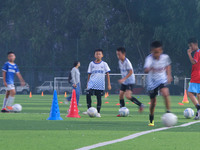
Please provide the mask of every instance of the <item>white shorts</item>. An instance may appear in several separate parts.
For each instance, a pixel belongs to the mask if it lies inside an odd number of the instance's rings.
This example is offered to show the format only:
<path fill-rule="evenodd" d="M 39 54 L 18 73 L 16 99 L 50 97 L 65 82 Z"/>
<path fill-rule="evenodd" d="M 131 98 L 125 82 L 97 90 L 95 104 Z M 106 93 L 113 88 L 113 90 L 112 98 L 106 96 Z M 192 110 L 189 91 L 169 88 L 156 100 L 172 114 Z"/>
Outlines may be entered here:
<path fill-rule="evenodd" d="M 14 90 L 15 88 L 16 87 L 12 84 L 8 84 L 6 88 L 7 91 Z"/>

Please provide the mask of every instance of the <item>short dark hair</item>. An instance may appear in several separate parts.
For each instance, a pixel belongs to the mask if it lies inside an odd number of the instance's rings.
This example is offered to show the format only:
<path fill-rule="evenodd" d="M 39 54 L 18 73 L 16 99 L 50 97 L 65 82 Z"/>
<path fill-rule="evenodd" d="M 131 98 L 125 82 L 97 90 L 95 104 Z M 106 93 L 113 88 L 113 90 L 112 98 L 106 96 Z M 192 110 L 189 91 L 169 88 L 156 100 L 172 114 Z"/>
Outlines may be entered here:
<path fill-rule="evenodd" d="M 158 48 L 163 46 L 162 42 L 160 41 L 153 41 L 150 46 L 152 48 Z"/>
<path fill-rule="evenodd" d="M 126 49 L 124 47 L 120 47 L 116 49 L 118 50 L 117 51 L 122 53 L 123 54 L 127 53 L 126 52 Z"/>
<path fill-rule="evenodd" d="M 191 37 L 193 38 L 188 39 L 188 44 L 194 43 L 198 43 L 198 41 L 195 37 Z"/>
<path fill-rule="evenodd" d="M 7 55 L 14 54 L 14 52 L 13 51 L 9 51 L 7 54 Z"/>
<path fill-rule="evenodd" d="M 98 52 L 102 52 L 103 55 L 103 50 L 101 49 L 95 49 L 94 53 Z"/>

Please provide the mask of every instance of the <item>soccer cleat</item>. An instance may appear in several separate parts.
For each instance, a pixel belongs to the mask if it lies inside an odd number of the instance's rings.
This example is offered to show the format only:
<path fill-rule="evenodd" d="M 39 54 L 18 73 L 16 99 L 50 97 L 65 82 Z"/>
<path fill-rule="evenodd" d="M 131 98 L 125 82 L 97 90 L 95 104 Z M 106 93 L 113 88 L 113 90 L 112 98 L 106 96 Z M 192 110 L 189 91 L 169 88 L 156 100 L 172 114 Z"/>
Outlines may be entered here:
<path fill-rule="evenodd" d="M 147 125 L 150 126 L 154 126 L 154 119 L 151 124 L 151 122 Z"/>
<path fill-rule="evenodd" d="M 10 106 L 5 107 L 10 111 L 14 110 L 13 109 L 13 108 L 14 107 Z"/>
<path fill-rule="evenodd" d="M 83 115 L 87 115 L 88 114 L 87 111 L 82 113 Z"/>
<path fill-rule="evenodd" d="M 100 113 L 97 113 L 96 117 L 99 118 L 101 117 Z"/>
<path fill-rule="evenodd" d="M 198 110 L 194 119 L 195 120 L 200 120 L 200 110 Z"/>
<path fill-rule="evenodd" d="M 4 108 L 0 111 L 3 113 L 9 113 L 9 111 L 5 108 Z"/>
<path fill-rule="evenodd" d="M 120 113 L 119 115 L 118 113 L 117 117 L 121 117 Z"/>
<path fill-rule="evenodd" d="M 145 108 L 144 104 L 141 104 L 140 108 L 139 106 L 139 111 L 140 113 L 144 111 L 144 106 Z"/>

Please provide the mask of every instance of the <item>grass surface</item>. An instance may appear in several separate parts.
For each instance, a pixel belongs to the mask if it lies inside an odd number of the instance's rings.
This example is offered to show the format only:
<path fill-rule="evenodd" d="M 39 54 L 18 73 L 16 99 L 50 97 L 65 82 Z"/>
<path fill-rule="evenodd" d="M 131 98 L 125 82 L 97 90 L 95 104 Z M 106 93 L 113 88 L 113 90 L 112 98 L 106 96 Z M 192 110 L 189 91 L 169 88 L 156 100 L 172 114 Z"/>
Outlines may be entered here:
<path fill-rule="evenodd" d="M 49 116 L 52 100 L 52 96 L 45 96 L 35 95 L 31 98 L 26 96 L 17 95 L 15 101 L 23 106 L 23 111 L 20 113 L 12 113 L 6 114 L 0 113 L 0 150 L 6 149 L 7 150 L 53 150 L 58 149 L 62 150 L 75 149 L 105 141 L 117 139 L 135 133 L 156 128 L 163 127 L 160 119 L 165 111 L 165 109 L 162 97 L 158 97 L 158 101 L 155 116 L 155 127 L 151 127 L 147 126 L 148 122 L 148 114 L 149 98 L 146 96 L 135 96 L 146 105 L 145 111 L 141 114 L 138 113 L 138 109 L 136 105 L 131 103 L 127 100 L 125 101 L 130 103 L 125 105 L 130 111 L 129 117 L 120 118 L 116 117 L 118 113 L 119 106 L 115 105 L 118 103 L 118 96 L 111 95 L 107 99 L 103 98 L 103 104 L 101 112 L 102 118 L 90 118 L 81 114 L 81 118 L 66 118 L 66 113 L 69 107 L 63 103 L 59 103 L 60 110 L 63 121 L 48 121 L 46 120 Z M 195 139 L 200 139 L 200 124 L 195 124 L 187 127 L 171 129 L 164 131 L 157 132 L 141 136 L 135 139 L 122 142 L 98 148 L 97 149 L 115 150 L 118 149 L 154 149 L 152 150 L 161 149 L 197 149 L 199 146 Z M 184 109 L 188 107 L 194 108 L 191 102 L 182 106 L 177 103 L 182 101 L 182 97 L 176 96 L 171 97 L 172 105 L 172 111 L 179 117 L 178 125 L 195 120 L 191 119 L 185 119 L 183 115 Z M 84 105 L 78 108 L 81 112 L 86 111 L 85 96 L 81 96 L 80 103 Z M 59 102 L 63 102 L 65 97 L 61 94 L 58 98 Z M 96 98 L 93 96 L 93 106 L 95 106 Z M 3 95 L 0 94 L 1 104 L 3 100 Z"/>

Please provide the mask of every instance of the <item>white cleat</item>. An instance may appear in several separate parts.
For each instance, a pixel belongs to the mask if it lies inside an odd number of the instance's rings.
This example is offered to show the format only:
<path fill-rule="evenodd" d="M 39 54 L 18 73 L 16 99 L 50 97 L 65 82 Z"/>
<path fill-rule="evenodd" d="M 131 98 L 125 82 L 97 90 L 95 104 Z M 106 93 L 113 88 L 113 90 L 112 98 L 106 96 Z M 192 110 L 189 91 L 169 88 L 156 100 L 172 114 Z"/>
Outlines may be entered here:
<path fill-rule="evenodd" d="M 88 114 L 87 111 L 82 113 L 83 115 L 87 115 Z"/>
<path fill-rule="evenodd" d="M 101 118 L 101 117 L 100 113 L 97 113 L 96 117 Z"/>

